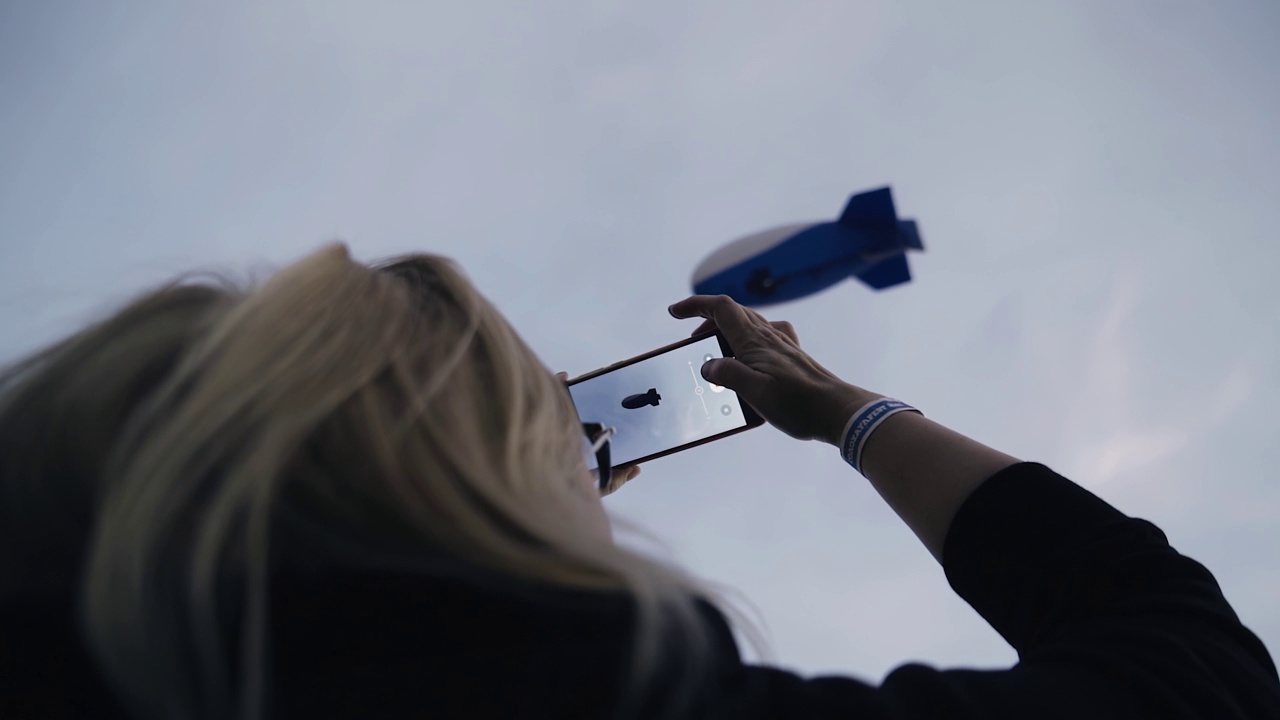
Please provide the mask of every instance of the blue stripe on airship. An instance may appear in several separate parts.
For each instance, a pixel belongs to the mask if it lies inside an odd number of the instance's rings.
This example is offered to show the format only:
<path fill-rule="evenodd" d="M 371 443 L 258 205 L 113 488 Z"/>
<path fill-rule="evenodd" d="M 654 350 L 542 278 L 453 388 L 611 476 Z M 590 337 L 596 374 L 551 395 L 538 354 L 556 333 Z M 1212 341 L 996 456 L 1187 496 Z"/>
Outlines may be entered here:
<path fill-rule="evenodd" d="M 873 289 L 884 289 L 911 280 L 905 251 L 924 249 L 914 220 L 898 220 L 891 189 L 886 187 L 852 196 L 837 222 L 781 227 L 735 241 L 709 256 L 695 271 L 693 291 L 698 294 L 725 294 L 747 306 L 760 306 L 793 300 L 820 291 L 850 276 L 856 276 Z M 709 271 L 715 274 L 699 278 L 701 274 Z"/>
<path fill-rule="evenodd" d="M 867 235 L 840 223 L 823 223 L 801 231 L 768 250 L 700 281 L 693 288 L 695 294 L 725 294 L 746 305 L 759 306 L 793 300 L 822 290 L 850 276 L 865 266 L 860 254 L 865 250 Z M 765 276 L 783 281 L 772 286 L 761 279 Z"/>

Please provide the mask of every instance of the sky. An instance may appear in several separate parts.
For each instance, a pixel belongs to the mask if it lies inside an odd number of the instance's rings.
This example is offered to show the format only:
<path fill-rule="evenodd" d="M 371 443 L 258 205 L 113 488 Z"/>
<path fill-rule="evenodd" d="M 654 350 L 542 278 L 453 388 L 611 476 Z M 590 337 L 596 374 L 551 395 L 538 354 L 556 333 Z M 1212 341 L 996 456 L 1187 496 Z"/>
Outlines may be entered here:
<path fill-rule="evenodd" d="M 879 294 L 851 281 L 766 313 L 795 324 L 805 349 L 846 381 L 908 401 L 936 420 L 1020 458 L 1047 463 L 1129 514 L 1156 522 L 1177 549 L 1208 565 L 1242 618 L 1275 654 L 1280 650 L 1280 489 L 1274 409 L 1280 405 L 1280 293 L 1272 278 L 1280 268 L 1280 4 L 1239 0 L 986 0 L 981 3 L 908 0 L 420 2 L 63 2 L 0 2 L 0 359 L 13 359 L 71 331 L 148 286 L 195 267 L 261 275 L 339 238 L 362 260 L 421 250 L 455 257 L 552 369 L 579 374 L 684 338 L 697 322 L 672 320 L 664 308 L 687 295 L 692 268 L 723 242 L 779 224 L 834 219 L 851 193 L 891 184 L 901 215 L 918 219 L 927 252 L 911 256 L 914 282 Z M 873 682 L 908 660 L 944 667 L 1008 667 L 1016 655 L 948 586 L 938 564 L 832 446 L 795 441 L 767 426 L 649 463 L 640 477 L 605 502 L 614 518 L 647 530 L 655 540 L 630 539 L 746 599 L 766 628 L 773 663 L 809 674 L 841 673 Z"/>

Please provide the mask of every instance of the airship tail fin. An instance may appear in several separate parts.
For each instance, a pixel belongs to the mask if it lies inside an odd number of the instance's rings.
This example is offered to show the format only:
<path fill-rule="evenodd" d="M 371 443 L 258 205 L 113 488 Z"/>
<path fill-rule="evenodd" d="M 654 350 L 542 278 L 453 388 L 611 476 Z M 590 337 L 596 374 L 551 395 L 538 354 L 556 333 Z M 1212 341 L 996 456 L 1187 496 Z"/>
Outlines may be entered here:
<path fill-rule="evenodd" d="M 922 240 L 920 236 L 917 224 L 914 220 L 903 220 L 897 222 L 899 243 L 904 249 L 908 249 L 920 251 L 924 251 Z"/>
<path fill-rule="evenodd" d="M 911 277 L 906 255 L 896 255 L 874 265 L 869 269 L 858 274 L 858 278 L 873 289 L 880 290 L 910 281 Z"/>
<path fill-rule="evenodd" d="M 879 189 L 854 195 L 849 200 L 838 222 L 855 228 L 897 234 L 899 226 L 890 187 L 885 187 Z"/>

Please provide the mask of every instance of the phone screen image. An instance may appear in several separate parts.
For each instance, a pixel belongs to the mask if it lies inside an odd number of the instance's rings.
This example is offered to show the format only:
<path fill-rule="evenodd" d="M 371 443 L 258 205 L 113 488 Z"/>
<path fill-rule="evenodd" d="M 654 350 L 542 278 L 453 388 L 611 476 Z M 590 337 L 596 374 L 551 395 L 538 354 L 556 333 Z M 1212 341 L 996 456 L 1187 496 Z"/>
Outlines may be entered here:
<path fill-rule="evenodd" d="M 606 370 L 570 384 L 569 390 L 580 417 L 584 422 L 598 422 L 617 429 L 611 440 L 612 465 L 617 466 L 629 464 L 729 432 L 761 424 L 751 408 L 745 408 L 735 392 L 707 381 L 701 374 L 701 367 L 706 361 L 723 356 L 719 338 L 713 334 L 622 366 Z"/>

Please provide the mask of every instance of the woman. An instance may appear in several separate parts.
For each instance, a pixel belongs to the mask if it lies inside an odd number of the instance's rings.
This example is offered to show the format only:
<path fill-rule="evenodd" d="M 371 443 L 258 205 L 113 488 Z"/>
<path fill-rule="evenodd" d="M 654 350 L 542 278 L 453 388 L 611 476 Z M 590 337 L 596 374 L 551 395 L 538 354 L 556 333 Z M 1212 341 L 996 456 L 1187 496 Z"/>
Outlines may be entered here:
<path fill-rule="evenodd" d="M 1172 550 L 1156 527 L 1122 514 L 1043 466 L 1019 462 L 911 412 L 896 412 L 844 450 L 942 565 L 953 586 L 1020 652 L 1020 664 L 1007 671 L 945 671 L 906 664 L 876 687 L 851 678 L 805 679 L 777 669 L 743 665 L 724 617 L 690 577 L 615 546 L 583 453 L 582 425 L 564 388 L 451 263 L 434 256 L 409 257 L 369 269 L 331 246 L 280 272 L 256 290 L 184 280 L 150 293 L 109 318 L 9 369 L 0 384 L 0 480 L 3 484 L 0 717 L 7 718 L 699 718 L 1280 717 L 1280 685 L 1265 647 L 1241 625 L 1206 569 Z M 735 390 L 773 424 L 794 437 L 846 445 L 855 414 L 879 397 L 833 376 L 801 351 L 790 325 L 770 322 L 724 298 L 692 297 L 671 307 L 676 318 L 700 317 L 723 332 L 740 355 L 704 367 L 707 379 Z"/>

